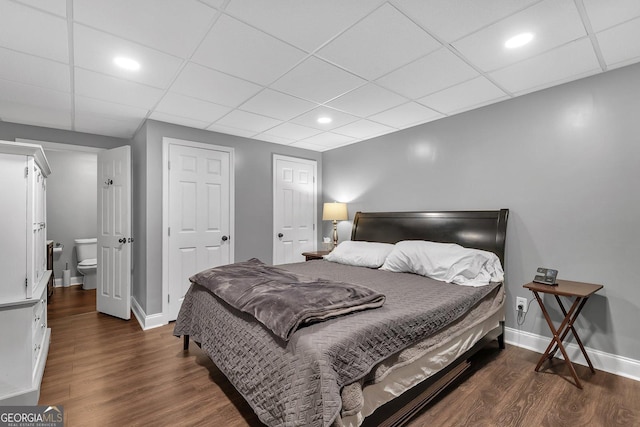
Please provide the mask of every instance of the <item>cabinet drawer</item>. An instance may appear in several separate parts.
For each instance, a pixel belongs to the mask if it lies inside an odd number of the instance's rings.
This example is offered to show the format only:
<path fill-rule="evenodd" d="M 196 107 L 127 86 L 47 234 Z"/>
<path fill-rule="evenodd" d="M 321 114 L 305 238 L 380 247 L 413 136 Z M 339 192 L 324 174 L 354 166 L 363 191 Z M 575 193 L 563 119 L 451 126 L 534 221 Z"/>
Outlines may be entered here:
<path fill-rule="evenodd" d="M 43 332 L 42 332 L 46 327 L 47 323 L 46 314 L 46 299 L 41 299 L 34 307 L 34 312 L 33 316 L 31 320 L 32 334 L 32 343 L 38 343 L 41 339 Z"/>
<path fill-rule="evenodd" d="M 46 298 L 46 293 L 43 293 L 37 303 L 33 305 L 33 313 L 35 317 L 39 312 L 43 311 L 43 310 L 47 303 Z"/>
<path fill-rule="evenodd" d="M 35 317 L 32 322 L 32 344 L 38 344 L 42 339 L 42 337 L 47 326 L 45 319 L 37 317 Z"/>
<path fill-rule="evenodd" d="M 43 338 L 44 334 L 40 334 L 40 339 L 38 342 L 34 342 L 33 344 L 32 353 L 32 372 L 36 365 L 37 365 L 38 359 L 42 351 Z"/>

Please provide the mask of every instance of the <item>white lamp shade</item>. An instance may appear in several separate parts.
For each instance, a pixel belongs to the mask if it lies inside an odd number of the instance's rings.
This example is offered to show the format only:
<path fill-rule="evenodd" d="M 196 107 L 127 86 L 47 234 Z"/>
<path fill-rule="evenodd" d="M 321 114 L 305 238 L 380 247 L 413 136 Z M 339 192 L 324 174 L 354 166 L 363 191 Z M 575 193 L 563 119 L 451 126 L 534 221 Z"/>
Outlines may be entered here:
<path fill-rule="evenodd" d="M 323 220 L 335 220 L 340 221 L 348 219 L 347 207 L 346 203 L 332 202 L 334 203 L 324 203 L 323 208 Z"/>

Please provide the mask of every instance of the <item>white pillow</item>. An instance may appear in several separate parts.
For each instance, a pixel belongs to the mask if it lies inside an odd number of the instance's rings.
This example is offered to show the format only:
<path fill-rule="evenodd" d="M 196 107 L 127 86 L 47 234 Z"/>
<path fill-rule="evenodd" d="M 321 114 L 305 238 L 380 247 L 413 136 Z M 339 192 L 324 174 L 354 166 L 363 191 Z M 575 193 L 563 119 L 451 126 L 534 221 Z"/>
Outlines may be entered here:
<path fill-rule="evenodd" d="M 359 241 L 343 241 L 334 250 L 324 257 L 325 260 L 343 264 L 372 268 L 379 268 L 384 262 L 386 257 L 392 250 L 394 245 L 386 243 Z"/>
<path fill-rule="evenodd" d="M 497 255 L 491 252 L 467 248 L 451 243 L 441 243 L 425 241 L 401 241 L 396 244 L 393 250 L 387 257 L 381 269 L 394 272 L 405 272 L 414 273 L 450 283 L 471 286 L 483 286 L 491 282 L 499 282 L 504 280 L 504 273 Z"/>

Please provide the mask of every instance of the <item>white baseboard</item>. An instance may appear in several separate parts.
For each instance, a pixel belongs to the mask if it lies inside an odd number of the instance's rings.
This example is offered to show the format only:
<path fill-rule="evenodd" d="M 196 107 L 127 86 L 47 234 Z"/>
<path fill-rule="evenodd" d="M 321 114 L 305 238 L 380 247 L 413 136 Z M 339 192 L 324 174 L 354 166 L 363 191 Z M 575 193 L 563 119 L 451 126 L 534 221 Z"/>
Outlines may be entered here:
<path fill-rule="evenodd" d="M 598 350 L 584 347 L 594 367 L 594 368 L 617 375 L 640 381 L 640 361 L 608 353 Z M 542 354 L 546 350 L 551 338 L 507 327 L 505 327 L 505 342 L 512 345 L 528 349 Z M 565 344 L 565 349 L 572 362 L 585 366 L 589 366 L 576 343 Z M 555 357 L 563 358 L 561 352 L 557 351 Z"/>
<path fill-rule="evenodd" d="M 70 286 L 82 285 L 83 283 L 83 276 L 73 276 L 75 277 L 70 277 Z M 54 287 L 63 287 L 62 280 L 62 278 L 55 278 L 54 281 Z"/>
<path fill-rule="evenodd" d="M 133 313 L 137 320 L 143 330 L 151 329 L 163 326 L 167 324 L 162 313 L 150 315 L 146 315 L 146 314 L 139 304 L 133 295 L 131 298 L 131 304 Z"/>

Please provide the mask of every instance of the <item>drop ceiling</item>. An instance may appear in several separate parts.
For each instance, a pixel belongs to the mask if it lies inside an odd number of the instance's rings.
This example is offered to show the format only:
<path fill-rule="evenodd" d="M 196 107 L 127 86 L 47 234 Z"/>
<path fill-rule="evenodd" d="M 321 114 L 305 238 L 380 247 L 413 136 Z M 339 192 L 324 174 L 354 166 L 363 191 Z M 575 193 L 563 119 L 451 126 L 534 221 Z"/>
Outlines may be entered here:
<path fill-rule="evenodd" d="M 424 123 L 640 61 L 640 1 L 636 0 L 322 0 L 108 0 L 0 0 L 0 119 L 4 121 L 126 138 L 131 138 L 146 119 L 150 119 L 319 151 L 324 151 Z M 505 40 L 524 31 L 534 33 L 533 41 L 517 50 L 504 48 Z M 139 71 L 118 69 L 112 59 L 121 55 L 139 61 Z M 317 123 L 320 116 L 331 117 L 331 123 Z"/>

